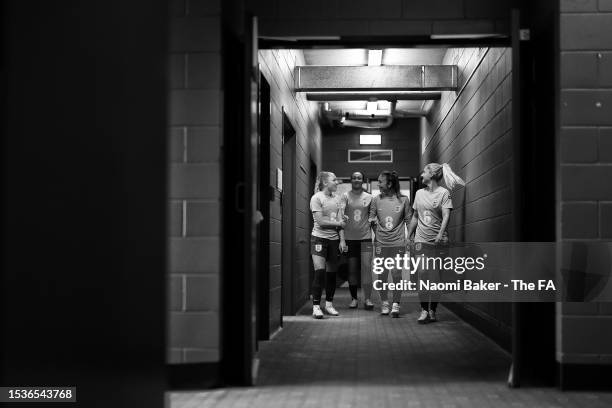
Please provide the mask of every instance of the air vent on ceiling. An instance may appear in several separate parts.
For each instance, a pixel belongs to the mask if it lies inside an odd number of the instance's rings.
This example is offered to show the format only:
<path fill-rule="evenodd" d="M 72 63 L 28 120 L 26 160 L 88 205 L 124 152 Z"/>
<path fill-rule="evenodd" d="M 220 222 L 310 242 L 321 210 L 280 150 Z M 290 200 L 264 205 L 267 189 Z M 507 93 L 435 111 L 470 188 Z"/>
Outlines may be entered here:
<path fill-rule="evenodd" d="M 393 150 L 389 149 L 362 149 L 364 150 L 348 149 L 348 163 L 393 163 Z"/>

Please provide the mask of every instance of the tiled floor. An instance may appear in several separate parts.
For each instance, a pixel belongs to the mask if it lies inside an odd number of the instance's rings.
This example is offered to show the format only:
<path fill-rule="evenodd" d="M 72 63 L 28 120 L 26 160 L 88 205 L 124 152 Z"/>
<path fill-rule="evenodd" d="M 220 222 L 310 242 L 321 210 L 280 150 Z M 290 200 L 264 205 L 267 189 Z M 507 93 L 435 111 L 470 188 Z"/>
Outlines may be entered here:
<path fill-rule="evenodd" d="M 234 388 L 195 392 L 177 392 L 169 394 L 170 408 L 220 407 L 247 408 L 302 407 L 306 408 L 401 407 L 612 407 L 612 393 L 563 392 L 550 388 L 509 389 L 506 385 L 510 356 L 489 340 L 443 308 L 439 311 L 440 322 L 424 325 L 416 324 L 417 303 L 402 304 L 402 316 L 398 320 L 380 316 L 377 311 L 353 310 L 347 308 L 348 294 L 340 289 L 335 302 L 342 316 L 317 321 L 311 318 L 307 309 L 304 314 L 285 318 L 285 327 L 275 338 L 261 345 L 258 385 L 252 388 Z"/>

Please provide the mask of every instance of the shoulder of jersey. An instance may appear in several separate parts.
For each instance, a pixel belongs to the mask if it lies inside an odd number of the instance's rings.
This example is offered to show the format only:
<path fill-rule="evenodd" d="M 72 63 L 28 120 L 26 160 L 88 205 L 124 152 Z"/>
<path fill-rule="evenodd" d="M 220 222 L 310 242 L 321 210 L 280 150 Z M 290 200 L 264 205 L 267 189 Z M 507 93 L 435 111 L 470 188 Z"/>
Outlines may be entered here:
<path fill-rule="evenodd" d="M 320 191 L 316 193 L 314 197 L 316 197 L 319 201 L 323 202 L 323 201 L 326 197 L 324 192 L 322 191 Z"/>

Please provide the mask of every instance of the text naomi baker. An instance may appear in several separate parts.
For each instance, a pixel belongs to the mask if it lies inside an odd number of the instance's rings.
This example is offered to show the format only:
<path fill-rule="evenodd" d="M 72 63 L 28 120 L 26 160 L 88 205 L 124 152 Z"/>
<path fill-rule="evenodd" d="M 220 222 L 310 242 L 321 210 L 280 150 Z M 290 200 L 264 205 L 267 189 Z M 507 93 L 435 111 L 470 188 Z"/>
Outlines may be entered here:
<path fill-rule="evenodd" d="M 463 290 L 468 291 L 495 291 L 500 289 L 502 283 L 496 282 L 487 282 L 483 280 L 473 281 L 468 279 L 464 280 L 457 280 L 454 282 L 438 282 L 427 280 L 418 280 L 418 286 L 416 281 L 402 280 L 396 283 L 392 283 L 384 282 L 380 279 L 373 282 L 373 286 L 375 290 L 402 290 L 413 291 L 417 290 L 432 291 L 459 291 Z"/>

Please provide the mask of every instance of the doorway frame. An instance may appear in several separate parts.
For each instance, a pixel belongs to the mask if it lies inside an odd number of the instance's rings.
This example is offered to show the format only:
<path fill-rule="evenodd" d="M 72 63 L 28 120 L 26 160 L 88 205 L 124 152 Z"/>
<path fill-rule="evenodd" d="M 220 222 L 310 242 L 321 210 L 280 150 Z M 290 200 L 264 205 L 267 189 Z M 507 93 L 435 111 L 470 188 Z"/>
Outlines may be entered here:
<path fill-rule="evenodd" d="M 260 341 L 270 340 L 270 327 L 269 323 L 270 317 L 270 257 L 269 253 L 270 227 L 270 203 L 274 198 L 274 192 L 270 185 L 270 155 L 271 143 L 270 139 L 271 113 L 271 90 L 270 85 L 260 70 L 259 75 L 258 106 L 258 150 L 259 160 L 258 183 L 258 208 L 264 220 L 258 224 L 258 248 L 257 283 L 257 332 L 256 339 Z"/>
<path fill-rule="evenodd" d="M 373 37 L 342 37 L 338 39 L 330 40 L 297 40 L 285 41 L 281 39 L 265 39 L 259 38 L 259 49 L 301 49 L 324 48 L 353 48 L 376 47 L 405 47 L 428 46 L 434 47 L 438 46 L 457 47 L 500 47 L 511 48 L 518 34 L 513 25 L 512 35 L 484 38 L 438 39 L 421 36 L 396 36 L 371 38 Z M 520 338 L 524 337 L 527 333 L 519 327 L 518 320 L 516 326 L 513 325 L 513 336 Z M 521 69 L 525 69 L 531 61 L 520 59 Z M 519 320 L 521 312 L 520 308 L 513 308 L 513 314 Z M 523 119 L 519 118 L 519 126 L 526 126 Z M 287 314 L 287 308 L 282 306 L 282 315 Z M 516 354 L 512 357 L 516 360 L 520 356 Z M 515 239 L 520 241 L 521 237 L 516 235 Z M 520 83 L 521 89 L 525 89 L 524 84 Z M 521 155 L 522 149 L 517 149 Z M 513 78 L 513 83 L 518 81 Z M 517 224 L 522 221 L 517 219 Z M 554 127 L 550 131 L 554 133 Z M 285 300 L 281 303 L 285 306 Z M 554 320 L 555 316 L 549 316 Z M 283 247 L 285 241 L 283 237 Z"/>
<path fill-rule="evenodd" d="M 294 273 L 297 267 L 295 256 L 296 236 L 296 185 L 297 135 L 295 128 L 286 112 L 284 107 L 282 107 L 282 175 L 282 185 L 283 189 L 281 197 L 282 216 L 281 237 L 281 327 L 283 327 L 283 317 L 286 315 L 291 315 L 295 313 L 295 306 L 293 300 L 293 296 L 295 293 L 295 284 Z"/>

